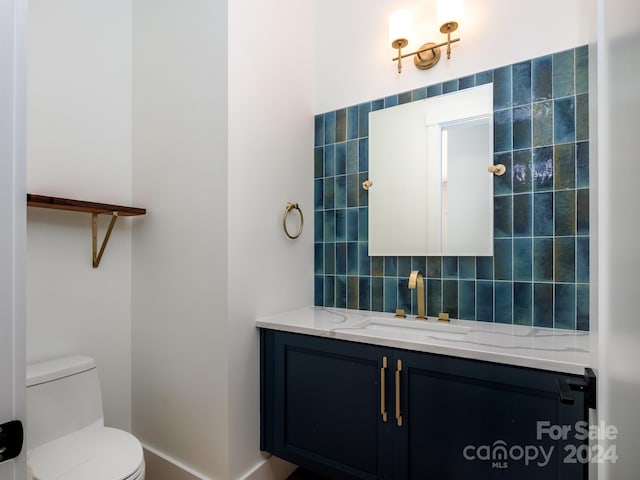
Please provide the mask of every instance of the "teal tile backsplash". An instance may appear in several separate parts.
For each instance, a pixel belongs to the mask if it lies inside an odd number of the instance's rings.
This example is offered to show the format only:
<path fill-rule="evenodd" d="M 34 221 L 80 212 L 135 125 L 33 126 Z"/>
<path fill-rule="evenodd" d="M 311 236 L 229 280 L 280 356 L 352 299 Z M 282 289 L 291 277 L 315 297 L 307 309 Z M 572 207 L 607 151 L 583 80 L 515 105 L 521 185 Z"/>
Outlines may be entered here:
<path fill-rule="evenodd" d="M 433 316 L 444 310 L 454 318 L 589 331 L 589 135 L 588 102 L 588 49 L 584 46 L 465 77 L 317 115 L 315 119 L 314 173 L 315 279 L 315 305 L 390 312 L 398 308 L 417 314 L 416 292 L 407 287 L 410 271 L 418 269 L 426 274 L 427 314 Z M 494 160 L 507 166 L 507 175 L 494 178 L 494 257 L 368 257 L 368 197 L 361 185 L 368 177 L 368 112 L 491 82 L 494 90 Z"/>

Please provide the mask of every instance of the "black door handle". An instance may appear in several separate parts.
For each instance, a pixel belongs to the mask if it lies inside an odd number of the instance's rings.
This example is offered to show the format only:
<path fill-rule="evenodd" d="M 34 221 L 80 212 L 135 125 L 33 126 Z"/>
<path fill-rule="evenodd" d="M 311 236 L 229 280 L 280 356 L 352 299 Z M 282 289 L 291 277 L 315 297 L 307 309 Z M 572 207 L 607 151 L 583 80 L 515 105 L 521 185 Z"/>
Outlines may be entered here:
<path fill-rule="evenodd" d="M 572 379 L 572 378 L 556 380 L 557 387 L 559 392 L 561 403 L 574 404 L 573 391 L 579 391 L 584 393 L 585 397 L 585 403 L 588 408 L 596 409 L 596 378 L 595 374 L 591 368 L 586 368 L 583 378 Z"/>
<path fill-rule="evenodd" d="M 10 460 L 20 455 L 22 449 L 24 437 L 23 427 L 21 421 L 15 420 L 0 425 L 0 462 Z"/>

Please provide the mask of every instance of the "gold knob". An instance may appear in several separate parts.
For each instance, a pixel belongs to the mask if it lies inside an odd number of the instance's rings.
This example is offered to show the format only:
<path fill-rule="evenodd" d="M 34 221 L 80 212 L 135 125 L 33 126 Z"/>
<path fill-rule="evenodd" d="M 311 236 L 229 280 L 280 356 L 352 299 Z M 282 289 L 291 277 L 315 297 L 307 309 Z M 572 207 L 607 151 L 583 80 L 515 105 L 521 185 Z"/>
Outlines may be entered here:
<path fill-rule="evenodd" d="M 504 174 L 506 171 L 506 167 L 502 164 L 499 164 L 495 165 L 491 165 L 487 168 L 490 173 L 494 173 L 494 175 L 500 176 Z"/>
<path fill-rule="evenodd" d="M 362 188 L 365 190 L 369 190 L 369 188 L 374 184 L 369 180 L 367 180 L 362 183 Z"/>

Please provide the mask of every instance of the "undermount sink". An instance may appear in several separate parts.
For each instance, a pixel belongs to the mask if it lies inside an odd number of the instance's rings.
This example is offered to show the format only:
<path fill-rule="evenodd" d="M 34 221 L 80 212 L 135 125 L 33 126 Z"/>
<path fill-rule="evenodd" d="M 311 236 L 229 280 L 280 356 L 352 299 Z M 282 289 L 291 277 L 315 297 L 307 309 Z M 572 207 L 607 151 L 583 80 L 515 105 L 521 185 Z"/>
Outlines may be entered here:
<path fill-rule="evenodd" d="M 435 338 L 454 340 L 462 340 L 471 329 L 470 327 L 441 322 L 437 322 L 433 320 L 399 319 L 391 319 L 374 317 L 366 320 L 356 327 L 374 333 L 408 336 L 415 339 L 417 335 Z"/>

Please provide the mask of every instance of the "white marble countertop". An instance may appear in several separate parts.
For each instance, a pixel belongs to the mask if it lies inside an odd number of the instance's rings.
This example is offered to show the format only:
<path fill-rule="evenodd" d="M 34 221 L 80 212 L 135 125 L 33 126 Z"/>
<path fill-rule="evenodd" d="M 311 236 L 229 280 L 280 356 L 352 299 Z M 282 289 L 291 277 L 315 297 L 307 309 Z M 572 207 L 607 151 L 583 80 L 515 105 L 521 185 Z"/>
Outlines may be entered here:
<path fill-rule="evenodd" d="M 386 326 L 416 321 L 409 316 L 405 319 L 396 319 L 393 314 L 323 307 L 308 307 L 301 309 L 257 319 L 256 327 L 351 341 L 478 360 L 580 375 L 584 374 L 584 368 L 590 366 L 590 333 L 586 332 L 452 319 L 450 323 L 441 328 L 447 330 L 448 325 L 454 326 L 451 331 L 463 326 L 471 329 L 465 334 L 450 334 L 427 330 L 386 328 Z M 437 319 L 429 317 L 427 327 L 440 328 Z M 366 328 L 372 321 L 386 323 L 379 328 Z"/>

